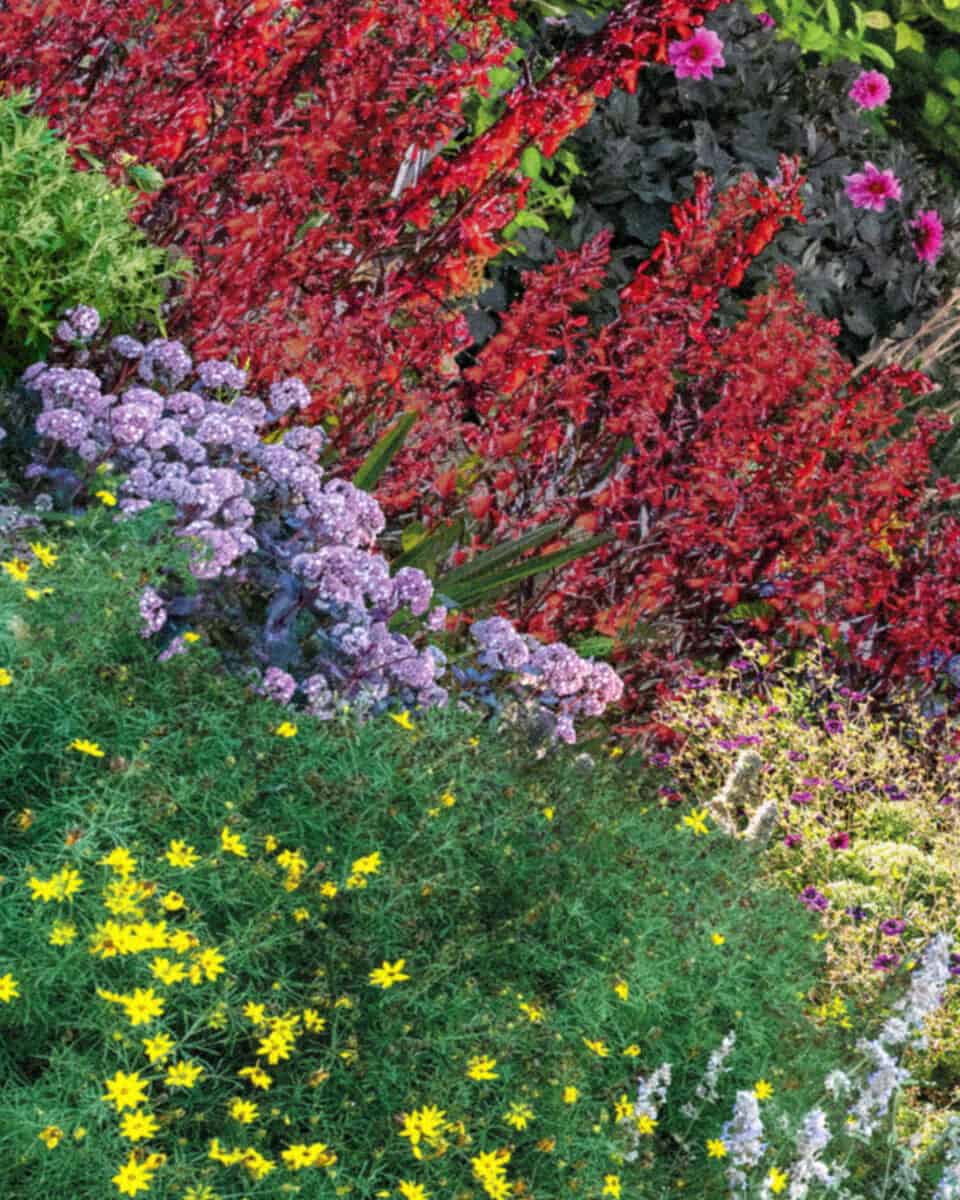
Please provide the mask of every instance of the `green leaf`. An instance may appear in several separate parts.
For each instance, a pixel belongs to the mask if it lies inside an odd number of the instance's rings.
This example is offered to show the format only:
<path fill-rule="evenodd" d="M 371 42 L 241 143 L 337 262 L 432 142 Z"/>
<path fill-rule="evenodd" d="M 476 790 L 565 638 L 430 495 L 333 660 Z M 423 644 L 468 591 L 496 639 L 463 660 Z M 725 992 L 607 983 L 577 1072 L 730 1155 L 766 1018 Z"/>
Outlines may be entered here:
<path fill-rule="evenodd" d="M 934 63 L 934 69 L 940 77 L 953 78 L 960 77 L 960 53 L 953 49 L 944 49 L 937 57 Z"/>
<path fill-rule="evenodd" d="M 864 42 L 861 47 L 862 53 L 878 62 L 889 70 L 895 69 L 896 64 L 892 55 L 887 52 L 884 48 L 874 43 L 868 42 Z"/>
<path fill-rule="evenodd" d="M 736 605 L 730 612 L 730 617 L 735 620 L 741 620 L 771 616 L 776 613 L 776 609 L 764 599 L 756 601 L 743 602 Z"/>
<path fill-rule="evenodd" d="M 372 491 L 403 444 L 417 418 L 417 412 L 406 412 L 399 420 L 380 440 L 373 448 L 365 459 L 352 480 L 355 487 L 368 492 Z"/>
<path fill-rule="evenodd" d="M 615 536 L 611 531 L 584 540 L 554 552 L 536 557 L 492 573 L 462 580 L 452 585 L 443 581 L 438 581 L 437 588 L 461 606 L 473 605 L 482 600 L 494 598 L 514 584 L 533 576 L 557 569 L 611 541 Z"/>
<path fill-rule="evenodd" d="M 862 37 L 867 26 L 867 15 L 856 3 L 852 3 L 851 7 L 854 15 L 855 29 L 858 37 Z"/>
<path fill-rule="evenodd" d="M 576 643 L 575 648 L 578 654 L 584 657 L 594 657 L 603 658 L 611 652 L 616 644 L 615 639 L 604 635 L 591 635 Z"/>
<path fill-rule="evenodd" d="M 454 545 L 462 538 L 464 527 L 462 517 L 430 533 L 415 534 L 415 539 L 408 544 L 407 531 L 403 533 L 402 542 L 404 552 L 392 561 L 391 566 L 394 572 L 405 566 L 417 567 L 429 575 L 433 574 L 438 563 L 444 559 Z M 411 526 L 407 529 L 422 528 Z"/>
<path fill-rule="evenodd" d="M 841 26 L 840 15 L 835 0 L 825 0 L 826 11 L 829 26 L 831 34 L 835 37 L 839 34 Z"/>
<path fill-rule="evenodd" d="M 872 10 L 863 14 L 864 25 L 870 29 L 879 30 L 890 28 L 892 23 L 890 16 L 885 12 L 881 10 Z"/>
<path fill-rule="evenodd" d="M 819 52 L 828 49 L 832 43 L 830 35 L 826 30 L 818 26 L 811 25 L 804 28 L 801 32 L 798 41 L 803 50 L 809 52 Z"/>
<path fill-rule="evenodd" d="M 542 157 L 539 150 L 536 146 L 530 145 L 522 153 L 520 160 L 520 167 L 523 174 L 529 178 L 535 180 L 540 177 L 542 164 Z"/>
<path fill-rule="evenodd" d="M 126 172 L 131 181 L 142 191 L 150 193 L 161 191 L 165 184 L 165 180 L 162 174 L 155 168 L 148 164 L 129 166 Z"/>
<path fill-rule="evenodd" d="M 906 49 L 912 49 L 920 53 L 924 53 L 925 39 L 921 33 L 902 21 L 898 21 L 895 27 L 895 51 L 899 52 Z M 894 68 L 894 61 L 890 58 L 889 67 Z"/>
<path fill-rule="evenodd" d="M 951 108 L 950 102 L 943 96 L 933 91 L 928 91 L 924 97 L 923 118 L 926 123 L 934 127 L 942 125 L 950 114 Z"/>
<path fill-rule="evenodd" d="M 437 582 L 437 586 L 455 584 L 510 561 L 550 540 L 558 534 L 563 526 L 561 521 L 552 521 L 511 541 L 503 543 L 479 554 L 470 562 L 448 572 Z"/>

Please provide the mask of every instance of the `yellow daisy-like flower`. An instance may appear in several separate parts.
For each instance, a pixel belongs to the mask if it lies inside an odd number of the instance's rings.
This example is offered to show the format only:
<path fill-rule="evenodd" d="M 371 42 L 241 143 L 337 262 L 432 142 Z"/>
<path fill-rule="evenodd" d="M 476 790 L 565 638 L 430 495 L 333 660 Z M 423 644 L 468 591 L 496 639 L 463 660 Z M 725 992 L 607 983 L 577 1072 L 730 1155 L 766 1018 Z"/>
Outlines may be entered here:
<path fill-rule="evenodd" d="M 129 851 L 122 847 L 117 847 L 102 859 L 98 860 L 98 865 L 105 865 L 109 867 L 124 880 L 135 872 L 138 860 L 132 856 Z"/>
<path fill-rule="evenodd" d="M 204 1072 L 204 1068 L 200 1064 L 195 1064 L 190 1060 L 185 1060 L 168 1067 L 164 1080 L 165 1085 L 189 1088 L 193 1088 L 199 1078 Z"/>
<path fill-rule="evenodd" d="M 189 644 L 193 644 L 200 640 L 200 636 L 198 633 L 191 631 L 186 631 L 181 635 L 183 640 Z"/>
<path fill-rule="evenodd" d="M 288 738 L 295 736 L 298 731 L 297 725 L 288 721 L 284 721 L 274 731 L 277 736 Z"/>
<path fill-rule="evenodd" d="M 237 1074 L 242 1077 L 248 1078 L 251 1085 L 265 1091 L 269 1089 L 273 1081 L 271 1076 L 261 1068 L 257 1066 L 250 1066 L 238 1070 Z"/>
<path fill-rule="evenodd" d="M 398 714 L 390 713 L 390 718 L 404 729 L 408 731 L 413 731 L 417 728 L 410 718 L 409 710 L 405 710 Z"/>
<path fill-rule="evenodd" d="M 639 1057 L 642 1052 L 642 1048 L 636 1044 L 631 1044 L 621 1053 L 625 1056 L 632 1057 L 632 1058 Z"/>
<path fill-rule="evenodd" d="M 116 505 L 117 501 L 115 495 L 106 489 L 102 489 L 95 493 L 95 497 L 101 501 L 106 507 L 112 507 Z"/>
<path fill-rule="evenodd" d="M 708 1157 L 722 1159 L 727 1155 L 727 1149 L 725 1143 L 719 1139 L 709 1139 L 706 1144 L 708 1153 Z"/>
<path fill-rule="evenodd" d="M 762 1079 L 755 1084 L 753 1091 L 757 1100 L 762 1101 L 770 1098 L 775 1093 L 773 1088 L 766 1080 Z"/>
<path fill-rule="evenodd" d="M 615 1110 L 614 1115 L 617 1122 L 630 1118 L 633 1113 L 633 1104 L 624 1092 L 615 1103 Z"/>
<path fill-rule="evenodd" d="M 426 1192 L 422 1184 L 402 1180 L 399 1182 L 398 1189 L 400 1194 L 404 1200 L 429 1200 L 430 1193 Z"/>
<path fill-rule="evenodd" d="M 725 936 L 717 932 L 713 932 L 711 935 L 711 939 L 714 945 L 720 946 L 725 943 Z"/>
<path fill-rule="evenodd" d="M 20 559 L 15 558 L 11 560 L 0 562 L 0 567 L 13 579 L 17 582 L 26 582 L 29 576 L 30 568 L 30 564 Z"/>
<path fill-rule="evenodd" d="M 11 685 L 13 681 L 13 675 L 7 670 L 0 667 L 0 687 L 6 687 Z"/>
<path fill-rule="evenodd" d="M 326 898 L 334 898 L 338 893 L 338 889 L 335 883 L 328 881 L 320 887 L 320 893 Z"/>
<path fill-rule="evenodd" d="M 377 874 L 381 865 L 381 855 L 378 850 L 368 855 L 360 858 L 354 861 L 351 868 L 351 872 L 355 874 Z"/>
<path fill-rule="evenodd" d="M 54 589 L 50 587 L 46 587 L 39 589 L 27 587 L 24 593 L 27 599 L 35 602 L 42 598 L 42 596 L 54 594 Z"/>
<path fill-rule="evenodd" d="M 178 911 L 184 908 L 186 903 L 185 898 L 178 892 L 172 891 L 165 894 L 161 900 L 161 906 L 168 912 Z"/>
<path fill-rule="evenodd" d="M 303 1144 L 292 1145 L 282 1152 L 281 1157 L 290 1170 L 297 1170 L 309 1167 L 333 1165 L 337 1160 L 336 1154 L 330 1151 L 324 1143 L 314 1143 L 309 1145 Z"/>
<path fill-rule="evenodd" d="M 59 946 L 71 944 L 77 938 L 77 928 L 73 923 L 67 922 L 58 922 L 53 925 L 48 941 L 50 945 Z"/>
<path fill-rule="evenodd" d="M 532 1023 L 542 1023 L 545 1017 L 545 1011 L 535 1004 L 530 1004 L 520 1001 L 519 1006 L 520 1010 L 524 1012 Z"/>
<path fill-rule="evenodd" d="M 650 1136 L 654 1134 L 658 1121 L 646 1114 L 641 1114 L 636 1118 L 635 1125 L 638 1132 L 643 1135 Z"/>
<path fill-rule="evenodd" d="M 244 1099 L 236 1098 L 231 1103 L 229 1108 L 230 1116 L 235 1120 L 242 1124 L 252 1124 L 257 1118 L 259 1114 L 259 1109 L 256 1103 Z"/>
<path fill-rule="evenodd" d="M 93 757 L 103 757 L 105 753 L 97 743 L 84 739 L 75 739 L 68 748 Z"/>
<path fill-rule="evenodd" d="M 604 1187 L 601 1196 L 612 1196 L 614 1200 L 619 1200 L 621 1193 L 621 1186 L 619 1176 L 610 1174 L 604 1176 Z"/>
<path fill-rule="evenodd" d="M 621 1000 L 626 1001 L 629 996 L 629 986 L 627 982 L 620 979 L 614 986 L 614 990 Z"/>
<path fill-rule="evenodd" d="M 128 1018 L 133 1026 L 137 1026 L 149 1023 L 163 1014 L 165 1005 L 164 998 L 156 994 L 153 988 L 143 989 L 137 988 L 132 996 L 124 996 L 120 1001 Z"/>
<path fill-rule="evenodd" d="M 504 1116 L 504 1121 L 518 1130 L 524 1130 L 530 1121 L 535 1119 L 535 1114 L 532 1108 L 525 1104 L 516 1101 L 511 1103 L 510 1110 Z"/>
<path fill-rule="evenodd" d="M 65 1135 L 63 1130 L 59 1126 L 51 1125 L 43 1129 L 38 1135 L 38 1139 L 44 1142 L 49 1151 L 55 1149 Z"/>
<path fill-rule="evenodd" d="M 114 1077 L 106 1081 L 107 1092 L 100 1098 L 106 1102 L 111 1102 L 115 1104 L 117 1112 L 121 1112 L 126 1108 L 135 1109 L 146 1097 L 146 1082 L 141 1079 L 138 1072 L 126 1073 L 118 1070 Z"/>
<path fill-rule="evenodd" d="M 231 832 L 226 825 L 221 831 L 221 846 L 224 851 L 231 853 L 239 857 L 248 857 L 248 851 L 246 846 L 239 836 Z"/>
<path fill-rule="evenodd" d="M 195 849 L 182 840 L 172 840 L 168 850 L 165 855 L 166 860 L 171 866 L 179 868 L 192 868 L 200 860 L 200 856 Z"/>
<path fill-rule="evenodd" d="M 153 1137 L 159 1129 L 159 1123 L 153 1115 L 141 1109 L 139 1109 L 125 1115 L 122 1119 L 120 1125 L 120 1135 L 134 1142 L 148 1139 Z"/>
<path fill-rule="evenodd" d="M 468 1068 L 466 1073 L 469 1078 L 480 1081 L 497 1079 L 499 1076 L 493 1070 L 497 1063 L 497 1059 L 483 1055 L 471 1057 L 468 1061 Z"/>
<path fill-rule="evenodd" d="M 707 808 L 699 809 L 694 808 L 689 815 L 683 817 L 683 824 L 689 827 L 695 836 L 702 834 L 708 834 L 709 830 L 706 824 Z"/>
<path fill-rule="evenodd" d="M 409 975 L 403 974 L 403 968 L 406 960 L 401 958 L 392 964 L 385 960 L 380 967 L 370 972 L 369 977 L 371 985 L 381 986 L 384 990 L 388 989 L 398 982 L 411 979 Z"/>
<path fill-rule="evenodd" d="M 265 1005 L 248 1001 L 244 1006 L 242 1010 L 243 1015 L 256 1026 L 262 1025 L 266 1022 Z"/>
<path fill-rule="evenodd" d="M 194 979 L 194 969 L 202 972 L 207 981 L 214 982 L 225 970 L 225 958 L 219 950 L 209 947 L 198 954 L 190 975 L 191 982 L 200 982 Z"/>
<path fill-rule="evenodd" d="M 141 1039 L 150 1063 L 162 1061 L 170 1055 L 176 1045 L 173 1038 L 163 1031 L 152 1038 Z"/>
<path fill-rule="evenodd" d="M 185 964 L 168 959 L 164 956 L 159 956 L 152 960 L 150 966 L 151 974 L 162 983 L 169 986 L 182 982 L 187 976 L 187 969 Z"/>
<path fill-rule="evenodd" d="M 774 1167 L 769 1174 L 767 1180 L 771 1192 L 776 1195 L 782 1193 L 786 1187 L 789 1177 L 787 1172 L 784 1172 Z"/>
<path fill-rule="evenodd" d="M 602 1040 L 589 1040 L 585 1038 L 582 1039 L 585 1046 L 600 1057 L 608 1057 L 609 1051 L 605 1044 Z"/>
<path fill-rule="evenodd" d="M 30 548 L 40 563 L 46 568 L 52 567 L 58 560 L 58 556 L 54 554 L 51 546 L 38 543 L 30 543 Z"/>
<path fill-rule="evenodd" d="M 566 1104 L 571 1105 L 577 1102 L 579 1095 L 578 1089 L 574 1086 L 565 1086 L 563 1093 L 563 1102 Z"/>
<path fill-rule="evenodd" d="M 153 1177 L 159 1156 L 151 1155 L 146 1161 L 138 1161 L 136 1151 L 131 1151 L 128 1161 L 119 1168 L 118 1174 L 112 1177 L 112 1181 L 121 1193 L 134 1198 L 140 1191 L 148 1191 Z"/>
<path fill-rule="evenodd" d="M 322 1032 L 326 1025 L 326 1019 L 321 1017 L 315 1009 L 308 1008 L 303 1010 L 303 1016 L 304 1024 L 307 1030 L 313 1032 Z"/>
<path fill-rule="evenodd" d="M 14 978 L 11 973 L 7 973 L 0 977 L 0 1002 L 7 1003 L 14 999 L 19 998 L 18 983 Z"/>

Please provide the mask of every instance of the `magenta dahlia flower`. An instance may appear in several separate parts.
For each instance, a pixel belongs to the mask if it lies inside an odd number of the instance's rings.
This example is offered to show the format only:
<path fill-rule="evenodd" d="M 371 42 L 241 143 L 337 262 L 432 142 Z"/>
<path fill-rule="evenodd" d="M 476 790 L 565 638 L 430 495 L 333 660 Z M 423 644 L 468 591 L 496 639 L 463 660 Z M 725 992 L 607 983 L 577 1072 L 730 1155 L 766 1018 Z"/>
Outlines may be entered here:
<path fill-rule="evenodd" d="M 668 56 L 678 78 L 713 79 L 713 67 L 722 67 L 726 65 L 722 53 L 724 44 L 719 36 L 712 31 L 700 28 L 687 40 L 670 42 L 668 46 Z"/>
<path fill-rule="evenodd" d="M 763 27 L 768 29 L 776 27 L 776 21 L 766 12 L 761 12 L 756 14 L 757 18 Z"/>
<path fill-rule="evenodd" d="M 847 95 L 862 109 L 871 109 L 881 106 L 886 103 L 891 94 L 891 86 L 886 76 L 875 70 L 866 70 L 861 72 L 853 84 Z"/>
<path fill-rule="evenodd" d="M 919 260 L 932 264 L 936 262 L 942 250 L 944 228 L 941 218 L 936 210 L 921 210 L 910 224 L 910 228 L 915 231 L 915 238 L 913 246 Z"/>
<path fill-rule="evenodd" d="M 888 199 L 897 200 L 901 199 L 901 185 L 891 170 L 880 171 L 869 161 L 864 164 L 864 171 L 844 177 L 846 194 L 855 207 L 871 209 L 879 212 L 883 211 Z"/>

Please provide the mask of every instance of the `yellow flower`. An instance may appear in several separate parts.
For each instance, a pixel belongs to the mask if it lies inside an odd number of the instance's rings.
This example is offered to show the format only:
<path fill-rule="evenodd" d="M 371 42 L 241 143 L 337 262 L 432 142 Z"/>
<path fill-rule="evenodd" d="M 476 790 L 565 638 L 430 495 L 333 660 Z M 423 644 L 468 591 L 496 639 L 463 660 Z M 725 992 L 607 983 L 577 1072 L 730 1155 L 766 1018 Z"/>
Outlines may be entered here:
<path fill-rule="evenodd" d="M 192 631 L 186 631 L 181 635 L 183 640 L 189 644 L 195 643 L 200 639 L 200 635 Z"/>
<path fill-rule="evenodd" d="M 456 803 L 456 797 L 451 792 L 447 791 L 442 794 L 440 798 L 440 803 L 447 807 L 453 807 Z"/>
<path fill-rule="evenodd" d="M 647 1114 L 640 1114 L 636 1119 L 635 1124 L 637 1131 L 643 1135 L 653 1135 L 658 1122 Z"/>
<path fill-rule="evenodd" d="M 264 848 L 267 853 L 274 853 L 278 847 L 279 843 L 277 839 L 272 835 L 266 835 L 264 841 Z"/>
<path fill-rule="evenodd" d="M 392 964 L 385 960 L 380 968 L 375 969 L 369 973 L 370 984 L 382 987 L 385 991 L 400 981 L 409 980 L 410 976 L 402 973 L 406 960 L 401 958 Z"/>
<path fill-rule="evenodd" d="M 58 560 L 58 556 L 52 552 L 52 547 L 39 543 L 30 543 L 30 548 L 40 563 L 46 568 L 52 567 Z"/>
<path fill-rule="evenodd" d="M 260 1067 L 256 1066 L 253 1066 L 240 1069 L 237 1073 L 239 1076 L 248 1078 L 252 1086 L 256 1087 L 262 1090 L 268 1090 L 272 1083 L 272 1077 Z"/>
<path fill-rule="evenodd" d="M 98 865 L 104 865 L 108 866 L 123 879 L 127 879 L 135 870 L 138 861 L 123 847 L 117 847 L 98 862 Z"/>
<path fill-rule="evenodd" d="M 709 831 L 706 824 L 707 808 L 699 809 L 694 808 L 689 815 L 683 817 L 683 824 L 689 827 L 695 836 L 702 834 L 707 834 Z"/>
<path fill-rule="evenodd" d="M 200 857 L 195 849 L 182 840 L 172 840 L 168 850 L 165 855 L 166 860 L 171 866 L 179 868 L 191 868 L 198 862 Z"/>
<path fill-rule="evenodd" d="M 163 896 L 161 900 L 161 904 L 164 909 L 171 912 L 180 910 L 184 908 L 186 903 L 184 897 L 179 892 L 171 891 Z"/>
<path fill-rule="evenodd" d="M 466 1073 L 469 1078 L 476 1080 L 492 1080 L 500 1077 L 493 1070 L 498 1060 L 494 1058 L 484 1055 L 471 1057 L 468 1061 L 468 1069 Z"/>
<path fill-rule="evenodd" d="M 374 874 L 378 872 L 381 864 L 381 856 L 378 850 L 366 856 L 358 859 L 353 862 L 351 869 L 352 873 L 364 875 L 367 874 Z"/>
<path fill-rule="evenodd" d="M 194 979 L 193 971 L 198 968 L 203 974 L 207 981 L 214 982 L 225 970 L 224 964 L 225 959 L 221 952 L 211 947 L 202 951 L 196 956 L 195 965 L 191 970 L 191 982 L 200 982 Z"/>
<path fill-rule="evenodd" d="M 243 1124 L 252 1124 L 257 1118 L 259 1114 L 258 1106 L 254 1102 L 238 1098 L 231 1102 L 229 1110 L 231 1118 Z"/>
<path fill-rule="evenodd" d="M 578 1089 L 574 1086 L 565 1086 L 563 1093 L 563 1103 L 570 1105 L 575 1104 L 579 1096 Z"/>
<path fill-rule="evenodd" d="M 609 1050 L 601 1040 L 592 1041 L 584 1038 L 583 1041 L 586 1047 L 601 1057 L 607 1057 L 609 1054 Z"/>
<path fill-rule="evenodd" d="M 131 1151 L 128 1161 L 119 1168 L 118 1174 L 112 1177 L 112 1181 L 121 1193 L 131 1197 L 136 1196 L 139 1191 L 148 1191 L 154 1174 L 154 1165 L 158 1156 L 150 1156 L 145 1162 L 138 1162 L 136 1152 Z"/>
<path fill-rule="evenodd" d="M 106 1102 L 115 1103 L 117 1112 L 121 1112 L 126 1108 L 135 1109 L 146 1097 L 146 1083 L 140 1078 L 139 1073 L 135 1072 L 128 1074 L 118 1070 L 114 1077 L 106 1081 L 107 1093 L 100 1098 Z"/>
<path fill-rule="evenodd" d="M 0 566 L 4 569 L 11 578 L 18 582 L 26 582 L 29 576 L 30 568 L 30 564 L 20 559 L 15 558 L 11 560 L 0 562 Z"/>
<path fill-rule="evenodd" d="M 59 881 L 59 887 L 60 893 L 63 899 L 69 899 L 81 889 L 83 885 L 83 881 L 79 874 L 76 870 L 64 867 L 55 878 Z"/>
<path fill-rule="evenodd" d="M 10 972 L 0 977 L 0 1000 L 4 1003 L 9 1003 L 12 999 L 19 998 L 18 983 L 14 978 Z"/>
<path fill-rule="evenodd" d="M 56 922 L 52 928 L 49 939 L 49 944 L 56 946 L 68 945 L 76 939 L 77 935 L 77 929 L 75 925 L 69 922 Z"/>
<path fill-rule="evenodd" d="M 551 821 L 554 819 L 555 811 L 553 807 L 545 807 L 543 810 L 544 817 L 549 821 Z"/>
<path fill-rule="evenodd" d="M 186 966 L 182 963 L 173 961 L 163 956 L 153 959 L 150 965 L 151 974 L 165 985 L 170 986 L 183 981 L 187 975 Z"/>
<path fill-rule="evenodd" d="M 719 1139 L 709 1139 L 706 1144 L 709 1157 L 721 1159 L 727 1155 L 727 1149 L 724 1142 Z"/>
<path fill-rule="evenodd" d="M 632 1057 L 639 1057 L 642 1052 L 642 1050 L 640 1046 L 636 1044 L 631 1044 L 621 1053 L 625 1056 Z"/>
<path fill-rule="evenodd" d="M 264 1025 L 265 1021 L 265 1006 L 262 1004 L 257 1004 L 249 1000 L 244 1006 L 242 1010 L 244 1016 L 256 1026 Z"/>
<path fill-rule="evenodd" d="M 43 1129 L 38 1135 L 38 1139 L 44 1142 L 49 1151 L 55 1149 L 64 1136 L 64 1131 L 57 1126 L 51 1125 Z"/>
<path fill-rule="evenodd" d="M 289 1169 L 296 1170 L 313 1166 L 328 1166 L 334 1164 L 337 1160 L 336 1154 L 329 1151 L 326 1145 L 322 1143 L 314 1143 L 309 1145 L 301 1144 L 292 1145 L 280 1154 Z"/>
<path fill-rule="evenodd" d="M 82 1126 L 78 1126 L 73 1132 L 72 1136 L 76 1141 L 80 1141 L 86 1136 L 87 1132 L 86 1128 Z"/>
<path fill-rule="evenodd" d="M 530 1004 L 520 1001 L 519 1006 L 520 1010 L 524 1012 L 532 1023 L 541 1023 L 544 1019 L 545 1015 L 545 1011 L 536 1004 Z"/>
<path fill-rule="evenodd" d="M 85 739 L 75 739 L 68 748 L 93 757 L 104 757 L 104 752 L 97 743 L 89 741 Z"/>
<path fill-rule="evenodd" d="M 713 944 L 719 946 L 725 944 L 725 936 L 717 932 L 711 933 L 711 939 Z"/>
<path fill-rule="evenodd" d="M 615 1104 L 615 1121 L 619 1121 L 627 1119 L 631 1117 L 633 1113 L 633 1105 L 624 1092 Z"/>
<path fill-rule="evenodd" d="M 0 687 L 6 687 L 11 685 L 13 681 L 13 677 L 10 672 L 0 667 Z"/>
<path fill-rule="evenodd" d="M 322 1018 L 316 1010 L 308 1008 L 303 1010 L 303 1016 L 304 1024 L 308 1031 L 315 1032 L 320 1032 L 324 1030 L 326 1023 L 326 1019 Z"/>
<path fill-rule="evenodd" d="M 402 1180 L 399 1183 L 399 1191 L 404 1200 L 429 1200 L 429 1193 L 425 1191 L 423 1185 Z"/>
<path fill-rule="evenodd" d="M 195 1064 L 190 1060 L 185 1060 L 168 1067 L 164 1080 L 166 1086 L 180 1086 L 191 1089 L 205 1070 L 201 1065 Z"/>
<path fill-rule="evenodd" d="M 768 1099 L 774 1094 L 774 1089 L 766 1080 L 762 1079 L 755 1084 L 753 1091 L 756 1098 L 761 1101 Z"/>
<path fill-rule="evenodd" d="M 398 714 L 389 714 L 392 720 L 394 721 L 404 729 L 408 731 L 414 731 L 416 727 L 410 718 L 409 710 L 405 710 Z"/>
<path fill-rule="evenodd" d="M 619 998 L 624 1001 L 628 1000 L 629 992 L 629 987 L 628 983 L 620 979 L 614 986 L 614 989 Z"/>
<path fill-rule="evenodd" d="M 163 1014 L 165 1003 L 163 998 L 155 993 L 153 988 L 143 989 L 137 988 L 132 996 L 125 996 L 120 1001 L 132 1025 L 137 1026 L 148 1023 Z"/>
<path fill-rule="evenodd" d="M 772 1194 L 780 1194 L 785 1188 L 789 1178 L 788 1173 L 781 1171 L 774 1167 L 770 1172 L 767 1180 Z"/>
<path fill-rule="evenodd" d="M 232 833 L 225 825 L 221 832 L 221 845 L 223 850 L 241 857 L 248 857 L 248 852 L 246 846 L 238 835 Z"/>
<path fill-rule="evenodd" d="M 621 1186 L 619 1176 L 610 1174 L 604 1177 L 604 1187 L 601 1195 L 604 1196 L 610 1195 L 615 1200 L 619 1200 L 621 1193 Z"/>
<path fill-rule="evenodd" d="M 120 1126 L 120 1135 L 134 1142 L 148 1139 L 154 1136 L 159 1128 L 159 1123 L 153 1115 L 141 1109 L 127 1114 L 122 1118 Z"/>
<path fill-rule="evenodd" d="M 515 1101 L 511 1103 L 509 1112 L 504 1115 L 505 1122 L 511 1125 L 518 1130 L 524 1130 L 529 1122 L 535 1119 L 534 1111 L 528 1105 Z"/>
<path fill-rule="evenodd" d="M 295 736 L 298 732 L 298 728 L 295 724 L 288 721 L 284 721 L 274 731 L 277 736 L 288 738 Z"/>
<path fill-rule="evenodd" d="M 96 492 L 95 497 L 99 499 L 105 506 L 110 507 L 115 506 L 117 502 L 114 494 L 104 489 Z"/>
<path fill-rule="evenodd" d="M 49 595 L 54 593 L 54 589 L 50 587 L 46 587 L 39 589 L 27 587 L 24 594 L 30 601 L 38 601 L 44 595 Z"/>
<path fill-rule="evenodd" d="M 148 1058 L 151 1063 L 162 1061 L 169 1056 L 175 1046 L 173 1038 L 165 1032 L 161 1032 L 154 1037 L 141 1039 Z"/>
<path fill-rule="evenodd" d="M 334 898 L 338 893 L 338 887 L 333 883 L 329 881 L 321 886 L 320 891 L 323 896 L 327 898 Z"/>

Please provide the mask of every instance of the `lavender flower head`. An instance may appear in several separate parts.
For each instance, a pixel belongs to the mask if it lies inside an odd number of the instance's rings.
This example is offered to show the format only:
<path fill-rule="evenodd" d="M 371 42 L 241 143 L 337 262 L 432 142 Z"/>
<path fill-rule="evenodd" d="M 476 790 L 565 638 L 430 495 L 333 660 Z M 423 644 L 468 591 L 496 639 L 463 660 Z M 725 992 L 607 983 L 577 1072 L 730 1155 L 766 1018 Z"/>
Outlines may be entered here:
<path fill-rule="evenodd" d="M 67 310 L 64 314 L 64 318 L 56 328 L 56 337 L 63 342 L 85 341 L 95 336 L 100 327 L 100 315 L 96 310 L 88 306 L 79 305 Z"/>
<path fill-rule="evenodd" d="M 168 614 L 162 598 L 153 588 L 148 586 L 142 591 L 139 602 L 139 611 L 144 623 L 141 633 L 141 637 L 147 637 L 160 631 L 166 623 Z"/>

